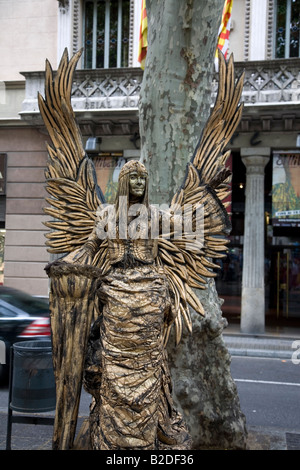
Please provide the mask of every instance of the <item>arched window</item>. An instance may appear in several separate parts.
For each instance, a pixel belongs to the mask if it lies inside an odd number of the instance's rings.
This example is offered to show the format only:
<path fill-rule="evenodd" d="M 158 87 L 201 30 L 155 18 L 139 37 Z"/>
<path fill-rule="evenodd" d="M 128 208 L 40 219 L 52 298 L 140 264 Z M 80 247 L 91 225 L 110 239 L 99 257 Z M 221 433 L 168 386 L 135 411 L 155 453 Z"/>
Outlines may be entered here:
<path fill-rule="evenodd" d="M 130 0 L 84 0 L 84 29 L 83 33 L 84 41 L 84 68 L 101 68 L 124 67 L 128 67 L 129 55 L 130 15 Z"/>
<path fill-rule="evenodd" d="M 276 58 L 285 58 L 300 57 L 300 0 L 277 0 L 276 19 L 275 55 Z"/>

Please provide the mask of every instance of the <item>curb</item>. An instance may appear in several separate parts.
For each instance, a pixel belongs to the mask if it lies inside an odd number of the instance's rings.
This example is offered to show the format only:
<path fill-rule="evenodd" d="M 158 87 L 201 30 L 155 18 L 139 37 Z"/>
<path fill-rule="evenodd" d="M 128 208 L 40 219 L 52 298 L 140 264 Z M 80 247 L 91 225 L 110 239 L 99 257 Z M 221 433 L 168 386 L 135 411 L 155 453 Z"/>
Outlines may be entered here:
<path fill-rule="evenodd" d="M 233 356 L 245 356 L 252 357 L 271 358 L 288 359 L 292 359 L 292 352 L 273 350 L 252 349 L 236 348 L 232 348 L 228 347 L 228 349 L 229 353 Z"/>
<path fill-rule="evenodd" d="M 300 360 L 300 339 L 294 337 L 276 338 L 268 336 L 256 336 L 224 334 L 223 336 L 224 342 L 230 354 L 234 356 L 241 355 L 239 356 L 258 357 L 275 358 L 288 359 L 292 360 L 296 355 Z"/>

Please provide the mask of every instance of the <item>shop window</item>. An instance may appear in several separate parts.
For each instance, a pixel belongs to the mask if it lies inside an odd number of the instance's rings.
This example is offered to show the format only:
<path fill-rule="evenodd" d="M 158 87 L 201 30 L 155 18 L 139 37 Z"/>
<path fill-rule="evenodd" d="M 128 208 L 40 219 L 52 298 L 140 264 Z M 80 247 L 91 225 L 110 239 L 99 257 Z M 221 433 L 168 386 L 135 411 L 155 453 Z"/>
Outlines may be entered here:
<path fill-rule="evenodd" d="M 84 2 L 84 33 L 84 67 L 88 69 L 91 68 L 100 68 L 127 67 L 129 59 L 130 14 L 130 0 L 90 0 Z"/>
<path fill-rule="evenodd" d="M 300 33 L 300 0 L 277 0 L 276 19 L 276 25 L 275 32 L 276 30 L 275 45 L 275 58 L 291 58 L 300 56 L 300 43 L 299 39 Z"/>

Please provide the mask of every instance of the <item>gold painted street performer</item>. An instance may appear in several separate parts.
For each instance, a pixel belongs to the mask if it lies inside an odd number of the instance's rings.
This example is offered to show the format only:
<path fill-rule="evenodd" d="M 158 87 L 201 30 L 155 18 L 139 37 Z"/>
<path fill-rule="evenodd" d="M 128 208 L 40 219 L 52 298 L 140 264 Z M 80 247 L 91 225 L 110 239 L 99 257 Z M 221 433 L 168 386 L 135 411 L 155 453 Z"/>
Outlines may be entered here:
<path fill-rule="evenodd" d="M 49 159 L 46 174 L 49 207 L 45 208 L 45 213 L 54 218 L 45 224 L 52 230 L 47 234 L 49 251 L 63 256 L 45 267 L 51 280 L 50 305 L 54 367 L 57 399 L 53 441 L 53 449 L 69 449 L 73 447 L 82 384 L 92 396 L 89 426 L 89 449 L 105 450 L 189 449 L 193 445 L 181 415 L 174 408 L 166 348 L 171 328 L 175 329 L 176 342 L 179 343 L 184 325 L 191 333 L 192 327 L 189 306 L 203 316 L 205 311 L 192 288 L 205 288 L 206 278 L 216 276 L 212 270 L 218 267 L 212 260 L 224 255 L 228 241 L 225 237 L 230 231 L 230 222 L 223 200 L 228 196 L 230 176 L 225 164 L 230 152 L 223 152 L 241 117 L 242 108 L 239 104 L 243 81 L 241 77 L 235 85 L 232 57 L 227 64 L 220 53 L 220 80 L 218 95 L 210 117 L 187 169 L 184 181 L 172 200 L 169 210 L 161 210 L 148 204 L 148 173 L 144 165 L 137 161 L 126 162 L 120 173 L 115 204 L 107 205 L 96 180 L 93 162 L 85 154 L 80 133 L 71 104 L 72 77 L 81 52 L 69 59 L 65 50 L 57 72 L 54 77 L 50 64 L 46 62 L 45 97 L 39 96 L 40 111 L 52 142 L 48 147 Z"/>

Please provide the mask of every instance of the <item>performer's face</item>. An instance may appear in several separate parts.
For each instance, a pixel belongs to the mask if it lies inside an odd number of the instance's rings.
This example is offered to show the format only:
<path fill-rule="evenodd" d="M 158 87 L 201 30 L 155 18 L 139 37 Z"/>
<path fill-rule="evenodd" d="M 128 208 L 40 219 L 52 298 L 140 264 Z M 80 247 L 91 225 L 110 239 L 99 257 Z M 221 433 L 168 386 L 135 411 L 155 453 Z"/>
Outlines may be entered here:
<path fill-rule="evenodd" d="M 146 176 L 137 172 L 134 171 L 129 174 L 129 187 L 130 195 L 141 198 L 144 194 L 146 183 Z"/>

